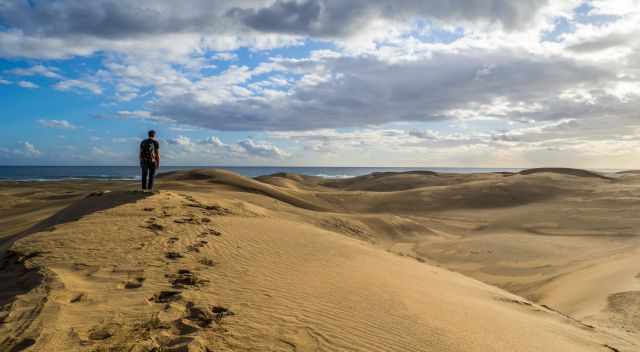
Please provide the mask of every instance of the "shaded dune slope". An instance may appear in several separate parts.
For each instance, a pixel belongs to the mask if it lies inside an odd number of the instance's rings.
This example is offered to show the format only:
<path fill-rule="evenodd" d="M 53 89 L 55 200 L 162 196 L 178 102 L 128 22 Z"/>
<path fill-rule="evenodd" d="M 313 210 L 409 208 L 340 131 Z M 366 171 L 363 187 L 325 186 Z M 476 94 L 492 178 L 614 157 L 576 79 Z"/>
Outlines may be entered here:
<path fill-rule="evenodd" d="M 200 169 L 186 172 L 176 172 L 161 174 L 157 178 L 168 181 L 182 181 L 186 182 L 203 181 L 214 184 L 219 184 L 231 187 L 238 190 L 246 192 L 251 192 L 265 195 L 300 208 L 319 211 L 328 210 L 329 206 L 320 202 L 312 202 L 304 199 L 305 193 L 298 193 L 294 190 L 290 190 L 286 192 L 277 187 L 248 178 L 242 176 L 235 173 L 223 170 L 219 170 Z"/>

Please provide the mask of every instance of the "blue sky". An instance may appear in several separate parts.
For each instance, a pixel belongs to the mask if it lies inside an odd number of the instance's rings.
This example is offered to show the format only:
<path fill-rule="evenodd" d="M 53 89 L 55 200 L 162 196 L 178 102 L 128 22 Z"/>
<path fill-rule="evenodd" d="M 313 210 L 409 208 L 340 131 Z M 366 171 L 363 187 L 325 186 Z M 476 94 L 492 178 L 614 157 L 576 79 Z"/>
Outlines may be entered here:
<path fill-rule="evenodd" d="M 135 164 L 137 145 L 148 129 L 158 130 L 165 165 L 277 165 L 529 167 L 542 165 L 608 168 L 640 167 L 636 154 L 640 145 L 638 115 L 640 104 L 640 3 L 635 0 L 599 1 L 538 1 L 502 2 L 462 0 L 443 5 L 437 1 L 411 1 L 263 0 L 217 2 L 188 0 L 188 7 L 168 0 L 142 4 L 113 0 L 84 1 L 76 0 L 42 1 L 0 0 L 0 121 L 0 164 L 50 165 Z"/>

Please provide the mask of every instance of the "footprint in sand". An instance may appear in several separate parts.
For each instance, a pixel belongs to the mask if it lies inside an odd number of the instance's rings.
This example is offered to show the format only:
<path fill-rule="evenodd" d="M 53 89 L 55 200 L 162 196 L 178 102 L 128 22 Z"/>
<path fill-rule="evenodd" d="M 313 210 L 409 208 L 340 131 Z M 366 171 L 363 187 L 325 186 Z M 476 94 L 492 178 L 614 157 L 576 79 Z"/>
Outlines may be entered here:
<path fill-rule="evenodd" d="M 227 308 L 220 306 L 213 306 L 211 309 L 215 316 L 215 319 L 217 322 L 228 316 L 231 316 L 236 314 Z"/>
<path fill-rule="evenodd" d="M 70 298 L 69 302 L 72 303 L 77 303 L 86 300 L 87 297 L 85 293 L 76 293 Z"/>
<path fill-rule="evenodd" d="M 96 326 L 90 329 L 88 337 L 92 340 L 104 340 L 109 338 L 113 336 L 119 325 L 114 323 L 110 323 L 102 326 Z"/>
<path fill-rule="evenodd" d="M 144 277 L 136 277 L 135 279 L 131 280 L 128 281 L 123 284 L 123 288 L 126 289 L 134 289 L 142 287 L 143 283 L 145 279 Z"/>
<path fill-rule="evenodd" d="M 176 301 L 180 299 L 181 297 L 181 291 L 161 291 L 161 292 L 154 294 L 150 299 L 149 297 L 149 301 L 157 303 L 168 303 Z"/>
<path fill-rule="evenodd" d="M 197 252 L 201 251 L 198 249 L 201 248 L 207 244 L 208 244 L 208 241 L 201 240 L 198 242 L 187 246 L 187 251 L 192 252 Z"/>
<path fill-rule="evenodd" d="M 172 252 L 174 251 L 165 253 L 165 258 L 172 260 L 176 260 L 184 257 L 183 256 L 183 255 L 177 252 Z"/>
<path fill-rule="evenodd" d="M 180 288 L 197 287 L 202 285 L 208 283 L 208 281 L 203 279 L 198 278 L 196 275 L 189 270 L 185 269 L 179 269 L 177 274 L 171 275 L 167 275 L 171 284 L 175 288 Z"/>
<path fill-rule="evenodd" d="M 232 211 L 230 209 L 217 205 L 208 205 L 197 202 L 193 202 L 193 203 L 186 204 L 186 206 L 202 209 L 206 214 L 214 216 L 222 216 L 231 215 Z"/>
<path fill-rule="evenodd" d="M 172 332 L 177 335 L 189 335 L 194 333 L 201 329 L 197 326 L 192 325 L 192 323 L 186 319 L 178 319 L 174 321 L 173 321 L 171 325 L 172 325 Z"/>
<path fill-rule="evenodd" d="M 215 316 L 213 312 L 206 308 L 197 306 L 192 302 L 187 302 L 186 307 L 186 314 L 185 318 L 195 323 L 199 326 L 203 328 L 210 326 L 213 321 L 215 320 Z"/>
<path fill-rule="evenodd" d="M 190 301 L 186 303 L 186 307 L 184 319 L 193 323 L 202 328 L 210 327 L 214 322 L 219 323 L 224 318 L 228 316 L 234 315 L 234 313 L 225 307 L 217 306 L 212 306 L 210 307 L 197 305 Z"/>
<path fill-rule="evenodd" d="M 157 234 L 160 232 L 164 231 L 165 227 L 162 225 L 155 223 L 150 223 L 146 228 L 156 233 Z"/>
<path fill-rule="evenodd" d="M 191 223 L 191 224 L 195 223 L 195 219 L 193 218 L 183 218 L 179 219 L 175 219 L 174 222 L 178 224 L 182 224 Z"/>
<path fill-rule="evenodd" d="M 218 264 L 214 261 L 210 259 L 206 258 L 201 258 L 203 259 L 198 260 L 199 263 L 207 266 L 212 267 Z"/>
<path fill-rule="evenodd" d="M 200 234 L 199 237 L 204 237 L 209 236 L 209 235 L 218 237 L 222 235 L 222 233 L 214 229 L 210 229 L 210 228 Z"/>
<path fill-rule="evenodd" d="M 160 346 L 159 352 L 160 351 L 207 351 L 201 342 L 197 341 L 196 338 L 188 336 L 161 336 L 156 340 Z"/>
<path fill-rule="evenodd" d="M 167 239 L 167 244 L 171 245 L 175 243 L 180 239 L 176 237 L 169 237 L 171 238 Z"/>

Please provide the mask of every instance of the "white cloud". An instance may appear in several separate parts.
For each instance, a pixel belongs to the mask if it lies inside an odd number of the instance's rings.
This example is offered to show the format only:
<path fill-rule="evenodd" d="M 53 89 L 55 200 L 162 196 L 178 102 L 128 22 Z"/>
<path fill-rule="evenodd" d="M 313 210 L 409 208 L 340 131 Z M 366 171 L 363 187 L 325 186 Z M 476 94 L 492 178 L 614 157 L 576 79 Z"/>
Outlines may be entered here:
<path fill-rule="evenodd" d="M 139 95 L 140 89 L 137 87 L 122 83 L 118 83 L 116 87 L 116 99 L 120 101 L 129 101 L 134 99 L 138 97 Z"/>
<path fill-rule="evenodd" d="M 179 136 L 160 141 L 167 143 L 166 147 L 162 147 L 163 151 L 163 157 L 167 158 L 172 161 L 181 162 L 212 160 L 213 163 L 217 160 L 231 160 L 235 161 L 242 160 L 254 160 L 273 161 L 282 160 L 290 156 L 289 153 L 266 141 L 255 141 L 251 139 L 242 140 L 236 143 L 225 143 L 215 136 L 211 136 L 201 140 L 194 140 L 187 136 L 179 135 Z"/>
<path fill-rule="evenodd" d="M 99 84 L 92 82 L 82 80 L 72 79 L 64 80 L 57 83 L 53 86 L 56 90 L 65 91 L 88 91 L 94 94 L 98 95 L 102 95 L 102 89 Z"/>
<path fill-rule="evenodd" d="M 78 127 L 66 120 L 47 120 L 41 119 L 37 121 L 41 126 L 49 128 L 70 129 L 75 129 Z"/>
<path fill-rule="evenodd" d="M 224 144 L 218 137 L 212 136 L 200 141 L 199 140 L 199 144 L 212 145 L 216 147 L 220 147 L 224 146 Z"/>
<path fill-rule="evenodd" d="M 195 145 L 191 140 L 189 137 L 183 136 L 181 135 L 173 139 L 168 139 L 167 141 L 169 144 L 178 146 L 182 148 L 186 151 L 190 151 L 190 152 L 194 150 Z"/>
<path fill-rule="evenodd" d="M 173 120 L 162 116 L 158 116 L 154 115 L 149 111 L 142 110 L 130 111 L 127 110 L 117 111 L 117 115 L 119 118 L 128 119 L 146 120 L 150 121 L 168 123 L 173 122 Z"/>
<path fill-rule="evenodd" d="M 220 52 L 222 53 L 217 53 L 211 57 L 212 60 L 225 61 L 234 61 L 238 60 L 238 55 L 234 53 L 228 52 Z"/>
<path fill-rule="evenodd" d="M 19 149 L 14 150 L 14 153 L 18 155 L 24 156 L 29 158 L 33 158 L 38 157 L 42 155 L 42 152 L 36 148 L 33 144 L 27 141 L 22 143 L 21 148 Z"/>
<path fill-rule="evenodd" d="M 9 70 L 7 72 L 14 75 L 21 76 L 41 76 L 54 79 L 58 79 L 62 78 L 57 68 L 41 65 L 37 65 L 27 68 L 17 68 Z"/>
<path fill-rule="evenodd" d="M 11 84 L 11 81 L 9 81 L 4 79 L 0 79 L 0 85 L 7 85 Z"/>
<path fill-rule="evenodd" d="M 31 159 L 39 157 L 43 155 L 43 153 L 31 143 L 27 141 L 23 142 L 20 142 L 16 147 L 12 148 L 0 147 L 0 156 L 5 157 L 18 158 L 22 158 Z"/>
<path fill-rule="evenodd" d="M 38 85 L 28 81 L 20 81 L 16 84 L 21 87 L 23 88 L 30 89 L 35 89 L 40 87 Z"/>
<path fill-rule="evenodd" d="M 242 148 L 251 156 L 262 158 L 273 159 L 283 159 L 289 156 L 288 153 L 273 145 L 267 142 L 261 141 L 255 141 L 251 139 L 246 139 L 238 142 L 238 146 Z"/>

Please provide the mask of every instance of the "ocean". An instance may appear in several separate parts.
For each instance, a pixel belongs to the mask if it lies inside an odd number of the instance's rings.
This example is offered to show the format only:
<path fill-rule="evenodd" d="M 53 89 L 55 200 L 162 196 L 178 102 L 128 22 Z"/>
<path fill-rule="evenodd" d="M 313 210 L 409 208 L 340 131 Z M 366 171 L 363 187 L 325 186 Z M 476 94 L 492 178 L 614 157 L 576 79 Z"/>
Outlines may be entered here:
<path fill-rule="evenodd" d="M 516 172 L 522 170 L 515 168 L 453 168 L 431 167 L 413 167 L 409 168 L 401 167 L 287 167 L 229 166 L 204 167 L 200 166 L 164 166 L 159 169 L 159 173 L 198 168 L 215 168 L 228 170 L 249 177 L 254 177 L 282 172 L 293 173 L 330 178 L 343 178 L 359 176 L 377 172 L 399 172 L 417 170 L 425 170 L 443 173 L 473 173 L 496 172 Z M 0 166 L 0 180 L 11 181 L 45 181 L 68 180 L 85 180 L 89 179 L 104 180 L 135 180 L 139 179 L 140 168 L 136 166 Z"/>

